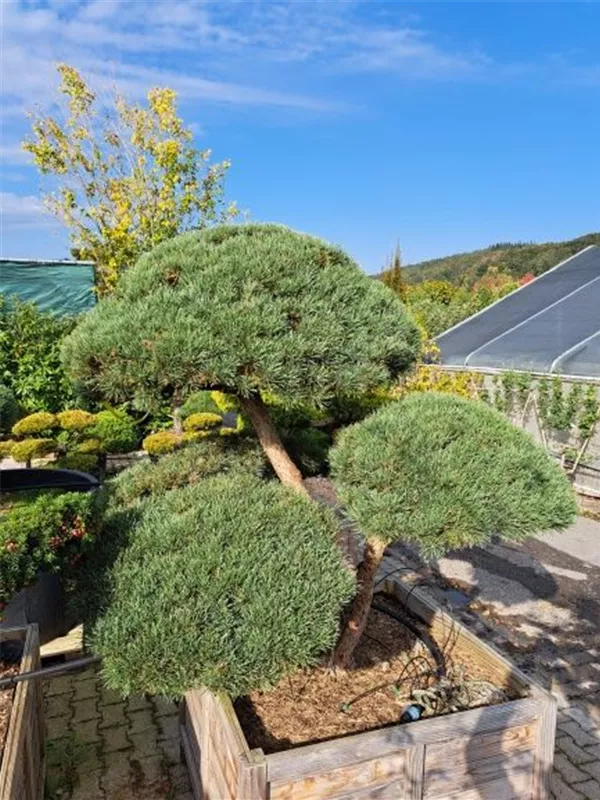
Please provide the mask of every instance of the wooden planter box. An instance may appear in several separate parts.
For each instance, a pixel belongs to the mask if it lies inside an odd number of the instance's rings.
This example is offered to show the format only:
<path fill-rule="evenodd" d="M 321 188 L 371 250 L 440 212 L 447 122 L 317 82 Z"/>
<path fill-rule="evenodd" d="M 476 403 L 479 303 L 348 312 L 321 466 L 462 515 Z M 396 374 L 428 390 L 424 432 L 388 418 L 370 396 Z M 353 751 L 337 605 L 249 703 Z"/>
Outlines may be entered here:
<path fill-rule="evenodd" d="M 204 800 L 366 800 L 370 798 L 381 800 L 512 800 L 538 800 L 549 797 L 549 781 L 553 759 L 557 701 L 504 658 L 450 617 L 421 592 L 387 580 L 384 590 L 406 604 L 418 617 L 429 624 L 435 639 L 446 642 L 449 634 L 456 638 L 453 656 L 485 667 L 488 675 L 523 696 L 518 700 L 367 732 L 267 755 L 260 750 L 250 750 L 229 697 L 198 690 L 188 692 L 181 707 L 181 738 L 196 798 Z"/>
<path fill-rule="evenodd" d="M 19 682 L 15 690 L 9 725 L 0 767 L 0 800 L 42 800 L 44 792 L 45 767 L 44 756 L 44 734 L 43 689 L 41 680 Z M 11 639 L 18 639 L 24 642 L 24 648 L 20 672 L 27 672 L 40 668 L 40 649 L 37 625 L 29 625 L 25 627 L 0 628 L 0 642 Z"/>

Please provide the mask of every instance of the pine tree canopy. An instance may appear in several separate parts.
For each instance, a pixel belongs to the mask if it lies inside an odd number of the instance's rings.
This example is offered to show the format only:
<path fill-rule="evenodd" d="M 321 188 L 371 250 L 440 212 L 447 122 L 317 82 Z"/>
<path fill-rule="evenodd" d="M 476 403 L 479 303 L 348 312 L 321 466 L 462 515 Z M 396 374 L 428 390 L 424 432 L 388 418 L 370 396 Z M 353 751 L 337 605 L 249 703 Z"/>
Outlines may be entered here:
<path fill-rule="evenodd" d="M 286 398 L 322 403 L 336 394 L 362 392 L 389 381 L 414 363 L 419 347 L 419 332 L 399 299 L 380 282 L 367 276 L 345 252 L 321 240 L 273 224 L 225 225 L 181 235 L 157 246 L 122 277 L 115 291 L 88 313 L 64 344 L 63 358 L 73 377 L 94 394 L 116 403 L 131 399 L 139 409 L 150 409 L 175 393 L 184 396 L 197 389 L 216 388 L 244 397 L 265 391 Z"/>

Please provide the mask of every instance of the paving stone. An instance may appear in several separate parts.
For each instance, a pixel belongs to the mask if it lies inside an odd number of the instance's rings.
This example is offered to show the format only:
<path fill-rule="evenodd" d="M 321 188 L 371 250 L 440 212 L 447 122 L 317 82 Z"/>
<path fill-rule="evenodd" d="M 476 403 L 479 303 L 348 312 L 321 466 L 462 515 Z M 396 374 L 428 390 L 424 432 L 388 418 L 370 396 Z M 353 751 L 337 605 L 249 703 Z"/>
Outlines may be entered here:
<path fill-rule="evenodd" d="M 110 799 L 124 797 L 130 798 L 134 796 L 131 790 L 134 775 L 131 766 L 128 762 L 114 763 L 110 762 L 103 772 L 100 781 L 101 788 L 104 790 L 106 797 Z"/>
<path fill-rule="evenodd" d="M 160 730 L 159 739 L 173 739 L 179 737 L 179 720 L 177 716 L 171 716 L 169 717 L 162 717 L 157 720 Z"/>
<path fill-rule="evenodd" d="M 579 781 L 584 781 L 587 777 L 586 773 L 577 768 L 564 754 L 559 753 L 555 755 L 554 764 L 554 768 L 559 771 L 564 780 L 570 785 L 571 785 Z"/>
<path fill-rule="evenodd" d="M 588 800 L 600 800 L 600 784 L 595 780 L 591 780 L 584 783 L 578 783 L 573 787 L 584 796 Z"/>
<path fill-rule="evenodd" d="M 81 700 L 91 698 L 96 698 L 97 694 L 97 678 L 89 678 L 84 680 L 76 680 L 74 683 L 74 695 L 76 700 Z"/>
<path fill-rule="evenodd" d="M 576 765 L 587 763 L 594 760 L 599 757 L 599 756 L 576 745 L 574 741 L 569 736 L 562 736 L 556 740 L 556 748 L 563 751 L 572 763 Z"/>
<path fill-rule="evenodd" d="M 595 761 L 581 766 L 583 770 L 584 770 L 597 780 L 600 781 L 600 761 Z"/>
<path fill-rule="evenodd" d="M 575 706 L 573 706 L 565 710 L 565 714 L 578 723 L 586 731 L 597 729 L 597 722 L 591 718 L 586 712 Z"/>
<path fill-rule="evenodd" d="M 184 791 L 189 791 L 190 787 L 189 774 L 187 768 L 184 764 L 179 763 L 168 770 L 172 788 L 177 791 L 186 790 Z"/>
<path fill-rule="evenodd" d="M 100 714 L 97 708 L 96 700 L 95 697 L 76 701 L 73 704 L 74 714 L 73 719 L 73 723 L 75 727 L 80 723 L 93 719 L 99 718 Z"/>
<path fill-rule="evenodd" d="M 117 704 L 106 705 L 100 709 L 100 713 L 101 717 L 99 725 L 100 729 L 108 728 L 116 726 L 126 726 L 128 721 L 125 715 L 125 702 L 121 702 Z"/>
<path fill-rule="evenodd" d="M 132 712 L 144 710 L 152 708 L 152 703 L 143 695 L 131 695 L 127 700 L 128 711 Z"/>
<path fill-rule="evenodd" d="M 51 740 L 63 738 L 70 734 L 70 716 L 64 715 L 51 718 L 45 720 L 46 737 Z"/>
<path fill-rule="evenodd" d="M 574 721 L 562 723 L 558 724 L 558 729 L 561 733 L 569 735 L 575 742 L 578 746 L 583 747 L 594 745 L 600 742 L 600 732 L 596 731 L 585 731 L 579 724 Z"/>
<path fill-rule="evenodd" d="M 143 785 L 151 785 L 160 782 L 167 782 L 168 775 L 161 755 L 153 755 L 143 758 L 135 759 L 134 770 L 139 771 L 139 776 Z"/>
<path fill-rule="evenodd" d="M 151 756 L 159 756 L 162 754 L 157 741 L 157 731 L 154 729 L 148 729 L 139 733 L 133 733 L 129 735 L 131 741 L 133 746 L 133 757 L 139 759 L 145 758 Z"/>
<path fill-rule="evenodd" d="M 142 711 L 131 712 L 127 714 L 130 722 L 129 729 L 129 733 L 139 733 L 145 730 L 155 727 L 155 724 L 150 710 L 140 710 Z"/>
<path fill-rule="evenodd" d="M 108 688 L 103 686 L 100 690 L 100 695 L 98 704 L 100 708 L 109 705 L 124 702 L 124 698 L 116 692 Z"/>
<path fill-rule="evenodd" d="M 156 717 L 178 715 L 179 711 L 177 704 L 172 701 L 162 697 L 155 697 L 153 700 L 154 709 Z"/>
<path fill-rule="evenodd" d="M 593 746 L 585 748 L 585 751 L 595 758 L 599 760 L 600 760 L 600 744 L 598 744 Z"/>
<path fill-rule="evenodd" d="M 594 648 L 589 648 L 591 649 L 577 651 L 561 656 L 567 663 L 577 666 L 600 660 L 600 652 Z"/>
<path fill-rule="evenodd" d="M 80 745 L 77 749 L 76 754 L 76 763 L 75 767 L 78 774 L 85 774 L 101 770 L 102 764 L 99 754 L 99 743 L 89 743 Z"/>
<path fill-rule="evenodd" d="M 58 695 L 50 696 L 45 699 L 45 718 L 47 719 L 60 716 L 65 716 L 69 717 L 72 713 L 70 694 L 60 694 Z"/>
<path fill-rule="evenodd" d="M 181 763 L 181 743 L 179 738 L 177 739 L 169 739 L 160 741 L 158 744 L 167 764 L 174 765 Z"/>
<path fill-rule="evenodd" d="M 98 729 L 98 719 L 93 719 L 77 724 L 76 729 L 77 740 L 84 743 L 91 743 L 100 741 L 100 737 Z"/>
<path fill-rule="evenodd" d="M 100 778 L 102 773 L 100 771 L 87 774 L 85 784 L 80 783 L 73 789 L 73 793 L 71 796 L 71 800 L 105 800 L 106 795 L 100 786 Z"/>
<path fill-rule="evenodd" d="M 49 697 L 56 695 L 67 694 L 73 691 L 73 675 L 62 675 L 48 681 L 45 687 L 45 694 Z"/>
<path fill-rule="evenodd" d="M 555 800 L 583 800 L 584 795 L 570 787 L 564 782 L 557 772 L 555 772 L 552 777 L 551 782 L 551 789 L 554 796 Z"/>
<path fill-rule="evenodd" d="M 101 730 L 102 750 L 103 754 L 115 753 L 118 751 L 124 751 L 129 750 L 133 747 L 127 735 L 126 727 L 116 727 Z"/>

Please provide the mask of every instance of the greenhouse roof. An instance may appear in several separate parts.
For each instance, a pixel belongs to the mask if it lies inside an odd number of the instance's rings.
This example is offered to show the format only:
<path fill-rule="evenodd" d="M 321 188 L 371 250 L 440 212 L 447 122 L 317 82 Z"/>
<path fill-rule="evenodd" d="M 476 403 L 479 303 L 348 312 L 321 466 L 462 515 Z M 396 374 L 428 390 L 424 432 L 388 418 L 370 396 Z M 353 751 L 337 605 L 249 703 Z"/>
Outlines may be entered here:
<path fill-rule="evenodd" d="M 592 245 L 564 261 L 545 273 L 435 338 L 441 350 L 441 363 L 448 366 L 485 370 L 514 370 L 541 373 L 555 373 L 577 377 L 600 378 L 600 247 Z"/>

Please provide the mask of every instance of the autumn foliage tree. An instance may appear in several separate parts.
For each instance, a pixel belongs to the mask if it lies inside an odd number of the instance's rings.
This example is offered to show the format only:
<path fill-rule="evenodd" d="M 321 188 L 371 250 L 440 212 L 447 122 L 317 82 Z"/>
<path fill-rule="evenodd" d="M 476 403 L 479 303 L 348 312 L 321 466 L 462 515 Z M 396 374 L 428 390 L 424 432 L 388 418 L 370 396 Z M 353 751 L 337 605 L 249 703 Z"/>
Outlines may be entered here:
<path fill-rule="evenodd" d="M 93 394 L 113 402 L 131 401 L 139 410 L 152 410 L 169 399 L 177 408 L 191 392 L 205 389 L 220 390 L 237 397 L 254 427 L 265 452 L 280 480 L 302 489 L 302 477 L 285 450 L 263 399 L 267 393 L 290 403 L 305 401 L 317 406 L 340 394 L 360 394 L 387 383 L 414 363 L 420 342 L 418 330 L 397 297 L 378 281 L 369 278 L 345 252 L 323 241 L 276 225 L 223 225 L 191 232 L 162 243 L 125 274 L 114 292 L 86 315 L 64 345 L 64 360 L 72 375 Z"/>
<path fill-rule="evenodd" d="M 223 204 L 223 183 L 230 162 L 211 163 L 211 150 L 198 150 L 193 144 L 193 135 L 177 114 L 176 92 L 168 88 L 153 88 L 148 93 L 146 106 L 130 102 L 116 91 L 107 97 L 97 96 L 78 71 L 67 64 L 59 64 L 60 96 L 57 116 L 31 113 L 32 134 L 23 144 L 42 174 L 55 179 L 45 198 L 47 206 L 69 229 L 73 252 L 78 258 L 93 260 L 96 265 L 99 292 L 106 293 L 113 289 L 121 272 L 134 264 L 142 253 L 185 230 L 200 228 L 235 215 L 235 207 Z"/>

